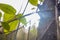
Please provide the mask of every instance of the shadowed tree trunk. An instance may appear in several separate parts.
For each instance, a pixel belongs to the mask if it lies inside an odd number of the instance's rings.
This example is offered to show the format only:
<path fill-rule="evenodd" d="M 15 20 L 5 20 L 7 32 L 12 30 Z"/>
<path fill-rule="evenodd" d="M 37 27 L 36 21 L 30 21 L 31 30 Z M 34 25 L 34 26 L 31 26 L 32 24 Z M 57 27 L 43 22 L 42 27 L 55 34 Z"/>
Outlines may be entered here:
<path fill-rule="evenodd" d="M 44 0 L 44 1 L 43 5 L 39 5 L 38 3 L 38 7 L 40 11 L 41 12 L 38 12 L 39 15 L 41 19 L 40 20 L 38 29 L 38 33 L 37 40 L 57 40 L 57 29 L 55 19 L 55 0 Z"/>

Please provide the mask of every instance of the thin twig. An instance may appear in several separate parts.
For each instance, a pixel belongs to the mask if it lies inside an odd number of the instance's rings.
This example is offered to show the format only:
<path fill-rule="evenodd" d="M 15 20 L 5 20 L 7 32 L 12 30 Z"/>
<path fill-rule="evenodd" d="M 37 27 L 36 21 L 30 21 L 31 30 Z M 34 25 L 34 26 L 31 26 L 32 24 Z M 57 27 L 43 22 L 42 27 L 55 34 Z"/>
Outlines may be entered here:
<path fill-rule="evenodd" d="M 8 23 L 12 22 L 16 20 L 18 20 L 24 17 L 34 14 L 36 12 L 32 12 L 32 13 L 27 14 L 19 18 L 17 18 L 7 21 Z"/>
<path fill-rule="evenodd" d="M 8 31 L 10 32 L 12 32 L 7 35 L 9 35 L 19 30 L 25 26 L 23 26 L 13 31 Z"/>
<path fill-rule="evenodd" d="M 22 14 L 24 14 L 25 11 L 28 5 L 29 1 L 30 0 L 28 0 L 26 5 L 24 9 Z"/>

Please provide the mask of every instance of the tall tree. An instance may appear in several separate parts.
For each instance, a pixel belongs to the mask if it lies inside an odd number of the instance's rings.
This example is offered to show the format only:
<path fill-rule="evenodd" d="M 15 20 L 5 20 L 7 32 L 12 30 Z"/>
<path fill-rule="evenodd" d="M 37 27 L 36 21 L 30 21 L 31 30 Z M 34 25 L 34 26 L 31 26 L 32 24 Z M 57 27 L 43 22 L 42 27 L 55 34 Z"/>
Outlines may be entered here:
<path fill-rule="evenodd" d="M 57 40 L 56 34 L 57 36 L 57 30 L 56 32 L 57 29 L 55 19 L 55 0 L 44 0 L 44 3 L 42 5 L 38 4 L 38 7 L 40 11 L 38 13 L 41 19 L 40 20 L 38 29 L 38 33 L 37 40 Z"/>

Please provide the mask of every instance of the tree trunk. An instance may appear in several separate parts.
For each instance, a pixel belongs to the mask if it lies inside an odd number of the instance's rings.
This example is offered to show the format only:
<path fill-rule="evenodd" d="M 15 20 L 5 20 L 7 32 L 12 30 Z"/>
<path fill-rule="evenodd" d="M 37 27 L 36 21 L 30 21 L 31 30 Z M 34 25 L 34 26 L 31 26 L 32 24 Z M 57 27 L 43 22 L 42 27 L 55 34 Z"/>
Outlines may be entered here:
<path fill-rule="evenodd" d="M 40 20 L 38 30 L 38 35 L 37 40 L 57 40 L 57 28 L 55 18 L 55 0 L 44 0 L 44 1 L 43 5 L 38 5 L 38 7 L 40 11 L 39 13 L 38 11 L 39 17 L 40 15 Z"/>

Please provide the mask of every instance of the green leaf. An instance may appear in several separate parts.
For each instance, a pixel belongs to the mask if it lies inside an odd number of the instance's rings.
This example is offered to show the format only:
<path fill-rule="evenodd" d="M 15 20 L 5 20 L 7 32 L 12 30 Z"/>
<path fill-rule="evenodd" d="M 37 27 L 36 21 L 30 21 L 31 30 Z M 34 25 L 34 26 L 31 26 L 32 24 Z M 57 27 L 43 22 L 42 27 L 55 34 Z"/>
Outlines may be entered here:
<path fill-rule="evenodd" d="M 16 17 L 17 18 L 20 20 L 20 23 L 21 23 L 25 25 L 27 24 L 26 18 L 23 17 L 23 14 L 18 14 Z M 23 17 L 23 18 L 22 18 Z"/>
<path fill-rule="evenodd" d="M 38 0 L 31 0 L 29 1 L 32 5 L 37 6 L 38 4 Z"/>
<path fill-rule="evenodd" d="M 17 20 L 14 21 L 10 23 L 9 22 L 10 27 L 10 31 L 12 31 L 16 29 L 19 21 Z"/>
<path fill-rule="evenodd" d="M 39 0 L 40 2 L 44 2 L 44 0 Z"/>
<path fill-rule="evenodd" d="M 2 26 L 5 30 L 9 31 L 10 29 L 10 27 L 8 23 L 6 22 L 2 22 Z"/>
<path fill-rule="evenodd" d="M 15 14 L 16 12 L 16 10 L 11 6 L 7 4 L 0 3 L 0 8 L 3 12 L 11 14 Z"/>
<path fill-rule="evenodd" d="M 0 19 L 2 15 L 2 14 L 0 11 Z"/>
<path fill-rule="evenodd" d="M 22 24 L 26 25 L 27 23 L 26 18 L 21 18 L 20 21 Z"/>
<path fill-rule="evenodd" d="M 14 14 L 9 14 L 5 13 L 3 17 L 3 21 L 5 22 L 10 20 L 14 18 L 13 17 L 16 15 Z"/>
<path fill-rule="evenodd" d="M 2 25 L 4 28 L 4 32 L 7 32 L 8 35 L 9 31 L 12 31 L 16 29 L 19 21 L 17 20 L 20 20 L 21 23 L 25 24 L 26 21 L 25 18 L 21 18 L 21 20 L 19 19 L 12 22 L 11 21 L 8 25 L 8 21 L 14 19 L 14 18 L 19 18 L 23 16 L 22 14 L 18 14 L 17 17 L 15 17 L 16 15 L 15 16 L 16 11 L 13 7 L 7 4 L 4 4 L 0 3 L 0 8 L 4 13 Z M 6 24 L 6 22 L 7 22 L 7 23 Z"/>

